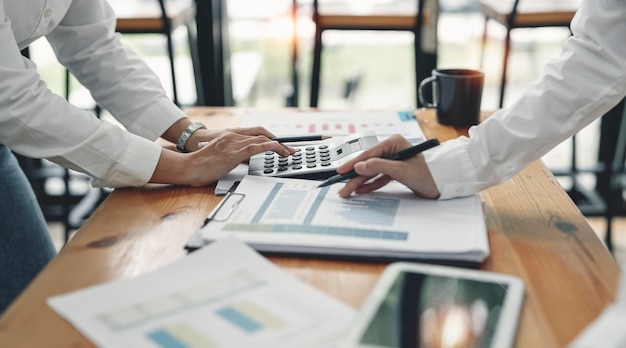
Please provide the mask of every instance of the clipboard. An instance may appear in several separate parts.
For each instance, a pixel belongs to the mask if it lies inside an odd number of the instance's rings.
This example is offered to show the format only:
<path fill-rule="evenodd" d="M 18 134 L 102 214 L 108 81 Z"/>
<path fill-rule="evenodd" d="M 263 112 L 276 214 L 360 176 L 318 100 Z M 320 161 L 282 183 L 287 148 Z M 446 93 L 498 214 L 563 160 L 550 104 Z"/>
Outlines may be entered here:
<path fill-rule="evenodd" d="M 235 189 L 231 190 L 209 215 L 204 226 L 190 238 L 185 248 L 192 251 L 214 241 L 233 235 L 265 255 L 300 256 L 371 261 L 412 260 L 424 262 L 472 267 L 478 266 L 489 254 L 489 249 L 481 202 L 478 196 L 445 201 L 426 200 L 415 197 L 410 190 L 400 184 L 390 185 L 379 192 L 355 196 L 349 199 L 340 198 L 338 194 L 339 184 L 317 189 L 319 182 L 292 178 L 271 178 L 247 175 Z"/>

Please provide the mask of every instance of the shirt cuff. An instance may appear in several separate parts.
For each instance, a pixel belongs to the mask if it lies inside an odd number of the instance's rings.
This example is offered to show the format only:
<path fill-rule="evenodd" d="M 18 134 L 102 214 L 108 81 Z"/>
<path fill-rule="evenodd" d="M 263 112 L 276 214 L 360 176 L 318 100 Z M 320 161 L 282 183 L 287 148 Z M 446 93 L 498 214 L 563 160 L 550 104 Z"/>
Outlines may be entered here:
<path fill-rule="evenodd" d="M 155 170 L 161 155 L 162 147 L 156 143 L 150 141 L 140 137 L 131 136 L 127 149 L 106 179 L 100 179 L 94 178 L 92 181 L 92 186 L 97 187 L 113 187 L 113 188 L 141 186 L 149 182 Z"/>
<path fill-rule="evenodd" d="M 425 160 L 437 187 L 440 193 L 440 200 L 472 195 L 478 192 L 477 189 L 473 183 L 477 182 L 476 172 L 466 151 L 466 144 L 469 139 L 465 137 L 461 137 L 442 143 L 440 146 L 424 152 Z"/>

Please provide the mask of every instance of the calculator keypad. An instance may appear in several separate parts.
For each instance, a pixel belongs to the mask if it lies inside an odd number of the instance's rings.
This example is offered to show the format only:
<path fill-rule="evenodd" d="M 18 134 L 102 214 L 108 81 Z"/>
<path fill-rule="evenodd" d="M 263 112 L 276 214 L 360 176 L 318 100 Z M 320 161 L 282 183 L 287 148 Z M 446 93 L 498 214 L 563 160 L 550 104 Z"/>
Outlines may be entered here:
<path fill-rule="evenodd" d="M 265 162 L 263 173 L 269 175 L 280 172 L 292 171 L 295 176 L 297 171 L 299 171 L 305 168 L 311 169 L 319 167 L 329 167 L 332 165 L 330 151 L 327 144 L 323 144 L 316 146 L 309 146 L 296 148 L 296 153 L 287 157 L 281 156 L 271 151 L 266 152 L 264 156 L 264 164 Z"/>
<path fill-rule="evenodd" d="M 296 153 L 283 157 L 271 151 L 255 155 L 250 158 L 248 174 L 254 175 L 316 179 L 326 179 L 335 174 L 338 167 L 354 156 L 360 151 L 368 148 L 378 143 L 376 135 L 372 132 L 350 134 L 342 138 L 331 138 L 319 143 L 295 145 Z"/>

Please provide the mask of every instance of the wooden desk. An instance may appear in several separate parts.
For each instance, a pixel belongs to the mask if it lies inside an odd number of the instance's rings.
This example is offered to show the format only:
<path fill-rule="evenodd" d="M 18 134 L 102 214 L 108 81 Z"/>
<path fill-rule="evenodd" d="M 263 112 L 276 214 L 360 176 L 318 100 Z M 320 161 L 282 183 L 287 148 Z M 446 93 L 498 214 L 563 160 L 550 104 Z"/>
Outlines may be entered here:
<path fill-rule="evenodd" d="M 535 162 L 506 183 L 481 193 L 492 253 L 481 269 L 516 275 L 526 282 L 526 295 L 517 338 L 517 347 L 562 347 L 568 343 L 614 299 L 619 273 L 617 265 L 574 204 L 541 162 Z M 92 347 L 91 343 L 46 305 L 45 298 L 107 281 L 137 276 L 179 259 L 185 255 L 184 244 L 221 198 L 213 196 L 213 188 L 185 188 L 155 185 L 137 189 L 116 189 L 95 212 L 59 254 L 0 318 L 0 347 Z M 356 307 L 362 303 L 385 265 L 381 264 L 298 258 L 272 257 L 273 261 L 295 276 Z M 212 127 L 234 127 L 241 121 L 234 109 L 195 109 L 188 112 Z M 432 110 L 416 115 L 427 136 L 435 136 L 442 140 L 453 138 L 464 132 L 436 124 Z"/>

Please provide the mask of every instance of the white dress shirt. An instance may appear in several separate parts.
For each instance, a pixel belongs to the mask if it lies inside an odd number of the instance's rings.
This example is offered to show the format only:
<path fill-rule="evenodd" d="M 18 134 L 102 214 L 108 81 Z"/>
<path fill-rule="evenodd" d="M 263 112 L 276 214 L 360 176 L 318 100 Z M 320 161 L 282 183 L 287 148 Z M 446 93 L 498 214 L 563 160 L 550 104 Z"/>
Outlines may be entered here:
<path fill-rule="evenodd" d="M 185 114 L 166 96 L 158 78 L 143 61 L 120 42 L 120 35 L 115 32 L 116 20 L 114 12 L 105 0 L 0 0 L 0 100 L 0 143 L 23 155 L 39 158 L 47 158 L 61 165 L 84 172 L 96 178 L 96 185 L 116 187 L 141 185 L 147 183 L 153 173 L 160 155 L 161 147 L 153 141 Z M 81 83 L 89 89 L 96 101 L 118 119 L 129 132 L 108 122 L 99 120 L 90 113 L 75 107 L 49 90 L 38 74 L 34 62 L 21 56 L 20 51 L 42 36 L 47 38 L 61 63 L 69 68 Z"/>
<path fill-rule="evenodd" d="M 425 152 L 426 161 L 441 195 L 440 199 L 470 195 L 506 180 L 611 109 L 626 95 L 626 0 L 584 0 L 571 23 L 573 35 L 565 42 L 561 57 L 546 65 L 544 77 L 529 87 L 521 97 L 510 107 L 495 113 L 480 125 L 470 128 L 468 137 L 461 137 L 444 143 L 440 146 Z"/>

